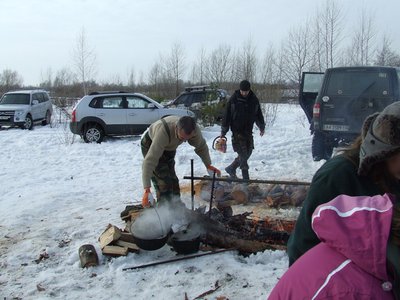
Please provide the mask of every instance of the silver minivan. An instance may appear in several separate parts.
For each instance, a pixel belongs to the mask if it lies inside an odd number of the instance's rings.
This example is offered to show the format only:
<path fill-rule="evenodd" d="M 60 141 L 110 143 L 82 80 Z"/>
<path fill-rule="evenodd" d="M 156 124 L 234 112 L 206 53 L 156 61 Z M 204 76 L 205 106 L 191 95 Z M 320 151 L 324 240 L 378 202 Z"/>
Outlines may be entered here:
<path fill-rule="evenodd" d="M 43 125 L 50 124 L 53 111 L 51 100 L 47 92 L 43 90 L 21 90 L 17 91 L 6 92 L 0 99 L 0 126 L 17 126 L 23 129 L 31 130 L 35 123 L 39 122 Z"/>

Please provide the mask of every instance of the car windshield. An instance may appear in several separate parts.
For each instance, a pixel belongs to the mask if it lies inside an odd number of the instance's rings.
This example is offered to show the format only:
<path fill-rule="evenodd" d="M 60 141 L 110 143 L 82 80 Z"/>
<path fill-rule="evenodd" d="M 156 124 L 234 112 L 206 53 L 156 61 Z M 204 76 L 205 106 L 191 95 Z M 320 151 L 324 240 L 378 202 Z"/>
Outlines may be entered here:
<path fill-rule="evenodd" d="M 343 71 L 345 72 L 333 72 L 331 75 L 327 93 L 330 95 L 343 95 L 360 96 L 366 93 L 372 97 L 388 96 L 390 91 L 389 78 L 388 74 L 384 72 L 373 72 L 353 71 L 349 72 Z"/>
<path fill-rule="evenodd" d="M 4 105 L 7 104 L 15 104 L 26 105 L 30 104 L 30 98 L 29 94 L 4 94 L 0 101 L 0 104 Z"/>

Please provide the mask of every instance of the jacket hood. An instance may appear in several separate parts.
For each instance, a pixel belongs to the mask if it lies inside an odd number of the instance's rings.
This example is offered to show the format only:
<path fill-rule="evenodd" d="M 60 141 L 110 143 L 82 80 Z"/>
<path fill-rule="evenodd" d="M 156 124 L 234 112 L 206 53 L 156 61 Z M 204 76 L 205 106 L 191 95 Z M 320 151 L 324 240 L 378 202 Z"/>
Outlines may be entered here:
<path fill-rule="evenodd" d="M 328 202 L 317 207 L 312 217 L 312 227 L 315 232 L 321 241 L 351 260 L 362 269 L 380 279 L 387 280 L 386 258 L 387 244 L 389 237 L 392 217 L 393 199 L 391 195 L 386 194 L 369 197 L 365 196 L 355 197 L 344 195 L 340 195 Z"/>

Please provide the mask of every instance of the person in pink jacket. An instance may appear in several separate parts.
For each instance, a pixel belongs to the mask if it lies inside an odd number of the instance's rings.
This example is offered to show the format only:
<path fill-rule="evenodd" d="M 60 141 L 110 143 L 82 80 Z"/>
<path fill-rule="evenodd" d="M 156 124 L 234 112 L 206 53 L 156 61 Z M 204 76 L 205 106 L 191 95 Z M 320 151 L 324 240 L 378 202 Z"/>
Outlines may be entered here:
<path fill-rule="evenodd" d="M 400 234 L 400 207 L 393 207 L 394 196 L 387 194 L 369 197 L 365 196 L 352 197 L 344 195 L 340 195 L 328 202 L 317 207 L 312 216 L 312 227 L 321 242 L 301 256 L 287 271 L 279 281 L 270 294 L 268 300 L 283 299 L 372 299 L 399 299 L 399 288 L 400 248 L 398 238 Z M 396 239 L 398 262 L 397 266 L 390 266 L 387 262 L 387 247 L 389 238 Z"/>

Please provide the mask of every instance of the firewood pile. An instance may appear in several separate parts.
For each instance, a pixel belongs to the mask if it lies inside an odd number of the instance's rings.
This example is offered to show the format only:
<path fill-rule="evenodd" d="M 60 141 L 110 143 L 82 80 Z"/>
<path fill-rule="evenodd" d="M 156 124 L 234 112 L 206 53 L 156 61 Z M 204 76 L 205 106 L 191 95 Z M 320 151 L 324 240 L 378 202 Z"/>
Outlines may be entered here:
<path fill-rule="evenodd" d="M 108 225 L 99 238 L 100 247 L 104 255 L 115 256 L 126 256 L 130 252 L 139 252 L 139 248 L 134 242 L 133 237 L 130 233 L 120 229 L 114 225 L 108 224 Z"/>

